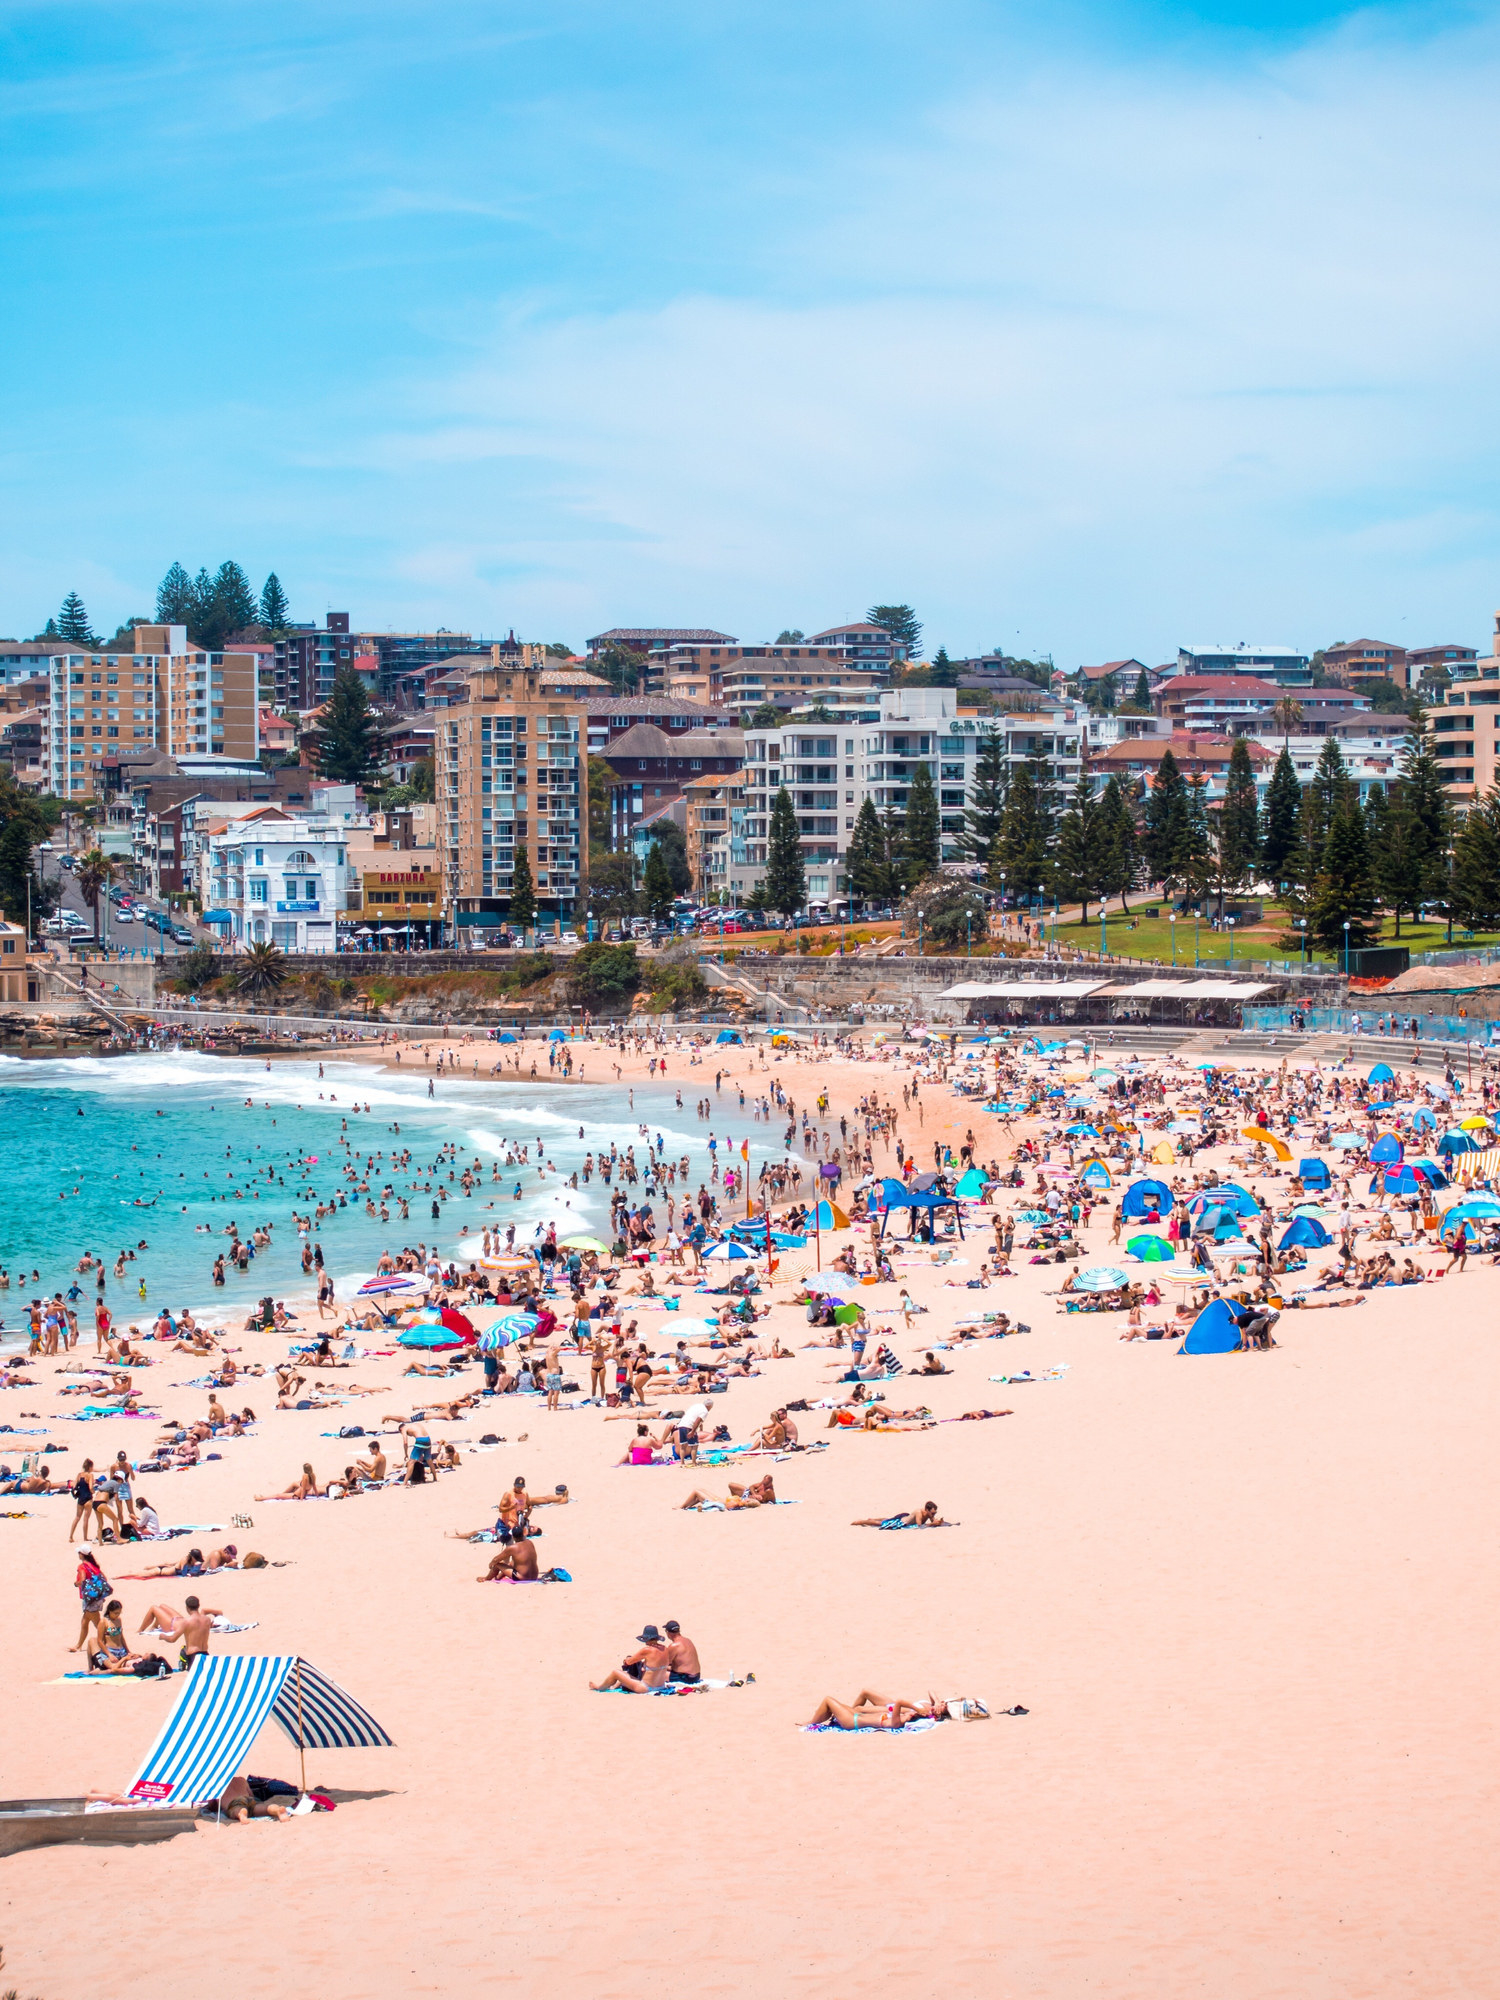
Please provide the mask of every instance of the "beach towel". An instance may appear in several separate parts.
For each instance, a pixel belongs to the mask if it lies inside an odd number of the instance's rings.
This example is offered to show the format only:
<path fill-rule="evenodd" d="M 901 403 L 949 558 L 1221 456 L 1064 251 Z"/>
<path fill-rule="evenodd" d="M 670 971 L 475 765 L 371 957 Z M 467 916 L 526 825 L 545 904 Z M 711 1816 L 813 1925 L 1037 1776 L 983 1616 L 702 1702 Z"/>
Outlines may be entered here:
<path fill-rule="evenodd" d="M 61 1676 L 45 1681 L 40 1685 L 64 1685 L 86 1683 L 96 1685 L 111 1685 L 118 1686 L 143 1685 L 173 1677 L 172 1673 L 153 1675 L 121 1674 L 96 1674 L 83 1670 L 71 1670 Z"/>
<path fill-rule="evenodd" d="M 834 1722 L 798 1726 L 802 1733 L 829 1733 L 843 1737 L 885 1738 L 913 1735 L 930 1732 L 940 1725 L 938 1720 L 931 1718 L 916 1718 L 897 1728 L 867 1728 L 847 1729 Z"/>
<path fill-rule="evenodd" d="M 254 1621 L 239 1623 L 230 1620 L 220 1613 L 213 1618 L 212 1631 L 216 1634 L 238 1634 L 258 1628 L 259 1621 Z"/>
<path fill-rule="evenodd" d="M 662 1687 L 639 1691 L 656 1696 L 684 1696 L 743 1687 L 755 1683 L 756 1676 L 753 1671 L 741 1674 L 736 1672 L 726 1679 L 703 1678 L 694 1683 L 670 1683 Z M 613 1688 L 593 1691 L 609 1693 L 625 1693 L 625 1689 Z"/>

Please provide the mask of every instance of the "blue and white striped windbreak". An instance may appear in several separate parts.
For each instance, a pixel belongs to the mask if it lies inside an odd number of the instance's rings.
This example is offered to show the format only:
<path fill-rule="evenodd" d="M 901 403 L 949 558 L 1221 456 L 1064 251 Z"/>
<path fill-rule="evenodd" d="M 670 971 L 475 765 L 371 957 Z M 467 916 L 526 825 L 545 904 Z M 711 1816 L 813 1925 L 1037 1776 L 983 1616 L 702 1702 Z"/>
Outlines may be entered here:
<path fill-rule="evenodd" d="M 223 1656 L 198 1658 L 191 1669 L 174 1710 L 133 1781 L 133 1787 L 149 1788 L 149 1795 L 179 1804 L 197 1804 L 218 1798 L 231 1778 L 241 1770 L 251 1746 L 268 1717 L 275 1719 L 292 1742 L 307 1747 L 390 1747 L 393 1742 L 373 1717 L 334 1683 L 298 1657 Z"/>

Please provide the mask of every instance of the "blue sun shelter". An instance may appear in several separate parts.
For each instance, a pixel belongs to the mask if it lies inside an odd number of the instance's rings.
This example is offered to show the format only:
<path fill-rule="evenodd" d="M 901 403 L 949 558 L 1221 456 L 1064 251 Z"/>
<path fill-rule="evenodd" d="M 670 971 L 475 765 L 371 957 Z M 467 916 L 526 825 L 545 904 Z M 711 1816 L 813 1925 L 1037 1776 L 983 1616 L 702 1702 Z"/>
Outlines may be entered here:
<path fill-rule="evenodd" d="M 715 1038 L 716 1045 L 723 1045 L 727 1044 L 742 1045 L 742 1037 L 737 1031 L 729 1029 L 721 1029 Z"/>
<path fill-rule="evenodd" d="M 1221 1299 L 1214 1301 L 1200 1313 L 1179 1349 L 1179 1354 L 1217 1354 L 1237 1351 L 1242 1346 L 1239 1326 L 1229 1306 Z"/>
<path fill-rule="evenodd" d="M 1122 1198 L 1121 1213 L 1125 1219 L 1157 1215 L 1164 1219 L 1170 1214 L 1173 1204 L 1173 1194 L 1168 1185 L 1158 1180 L 1143 1179 L 1130 1184 Z"/>
<path fill-rule="evenodd" d="M 1403 1158 L 1404 1151 L 1402 1143 L 1394 1134 L 1387 1133 L 1377 1138 L 1370 1150 L 1370 1158 L 1372 1162 L 1380 1164 L 1399 1163 Z"/>
<path fill-rule="evenodd" d="M 1289 1248 L 1325 1248 L 1333 1241 L 1320 1221 L 1315 1217 L 1303 1215 L 1295 1218 L 1284 1233 L 1277 1249 L 1284 1251 Z"/>
<path fill-rule="evenodd" d="M 1390 1066 L 1384 1063 L 1377 1063 L 1368 1072 L 1367 1081 L 1371 1084 L 1394 1082 L 1394 1071 Z"/>
<path fill-rule="evenodd" d="M 1300 1160 L 1298 1168 L 1298 1176 L 1302 1181 L 1305 1188 L 1315 1188 L 1326 1189 L 1331 1186 L 1331 1175 L 1327 1164 L 1317 1157 Z"/>

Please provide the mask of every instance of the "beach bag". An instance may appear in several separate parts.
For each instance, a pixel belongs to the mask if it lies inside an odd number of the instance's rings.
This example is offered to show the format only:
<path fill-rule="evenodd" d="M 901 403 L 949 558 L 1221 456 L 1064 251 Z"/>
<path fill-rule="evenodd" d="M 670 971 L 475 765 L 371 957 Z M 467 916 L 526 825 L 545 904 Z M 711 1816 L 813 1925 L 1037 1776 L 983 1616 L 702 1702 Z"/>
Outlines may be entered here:
<path fill-rule="evenodd" d="M 95 1569 L 86 1575 L 79 1587 L 82 1601 L 86 1606 L 92 1606 L 109 1598 L 112 1591 L 112 1586 L 100 1570 Z"/>
<path fill-rule="evenodd" d="M 136 1662 L 132 1670 L 137 1677 L 152 1678 L 170 1674 L 172 1670 L 168 1662 L 159 1655 L 153 1653 Z"/>

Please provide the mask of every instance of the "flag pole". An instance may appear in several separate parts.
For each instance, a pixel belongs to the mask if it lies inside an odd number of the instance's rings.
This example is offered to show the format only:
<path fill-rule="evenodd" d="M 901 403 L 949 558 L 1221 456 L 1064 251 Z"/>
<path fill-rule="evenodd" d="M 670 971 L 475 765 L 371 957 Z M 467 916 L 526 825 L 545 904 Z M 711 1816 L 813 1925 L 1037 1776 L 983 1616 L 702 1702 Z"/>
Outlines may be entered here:
<path fill-rule="evenodd" d="M 815 1219 L 815 1245 L 816 1267 L 817 1271 L 821 1272 L 821 1232 L 820 1221 L 821 1199 L 820 1195 L 815 1195 L 814 1215 Z"/>

